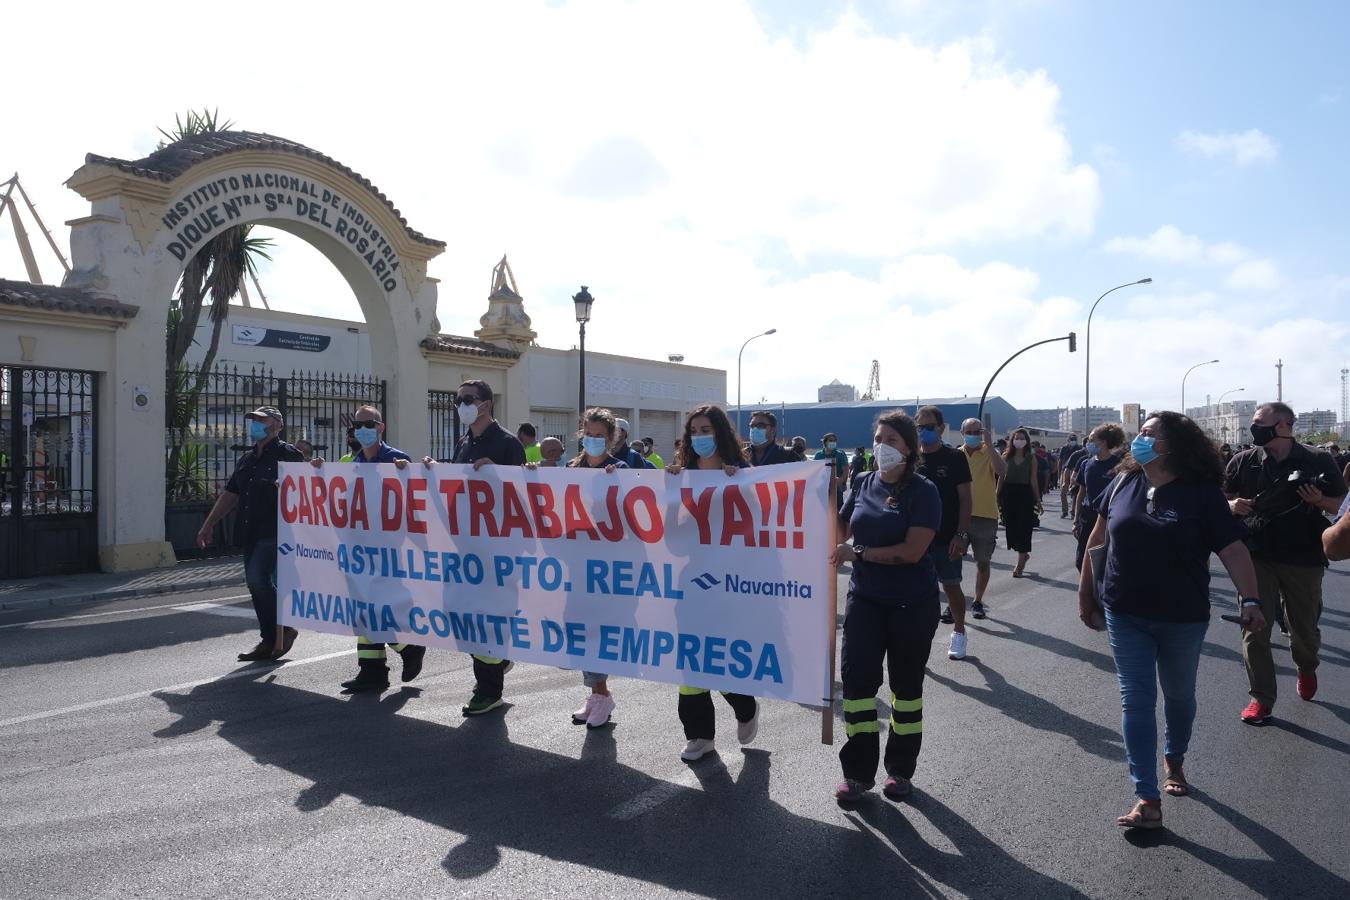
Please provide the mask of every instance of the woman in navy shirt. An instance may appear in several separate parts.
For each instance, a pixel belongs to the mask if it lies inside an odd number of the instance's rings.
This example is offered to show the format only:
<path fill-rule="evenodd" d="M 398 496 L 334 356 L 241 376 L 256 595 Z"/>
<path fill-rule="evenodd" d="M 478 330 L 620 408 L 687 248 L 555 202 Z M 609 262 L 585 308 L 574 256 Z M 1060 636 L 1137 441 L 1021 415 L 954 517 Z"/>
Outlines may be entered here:
<path fill-rule="evenodd" d="M 586 410 L 583 420 L 583 427 L 579 435 L 583 451 L 567 463 L 570 468 L 602 469 L 607 473 L 629 468 L 626 462 L 613 455 L 609 449 L 615 442 L 618 421 L 612 412 L 605 408 L 591 408 Z M 584 724 L 589 728 L 599 728 L 608 723 L 616 704 L 607 686 L 607 674 L 583 671 L 583 685 L 591 690 L 583 706 L 572 714 L 573 724 Z"/>
<path fill-rule="evenodd" d="M 875 427 L 874 471 L 863 475 L 844 502 L 840 515 L 844 539 L 854 542 L 839 544 L 831 555 L 831 563 L 853 562 L 844 622 L 841 671 L 847 739 L 839 754 L 845 779 L 835 790 L 836 801 L 846 806 L 862 798 L 874 783 L 880 755 L 880 730 L 876 694 L 883 681 L 883 662 L 888 670 L 892 693 L 883 790 L 885 797 L 898 801 L 909 794 L 922 740 L 922 692 L 925 670 L 939 618 L 938 577 L 929 549 L 941 521 L 941 502 L 936 486 L 913 470 L 919 452 L 917 428 L 909 416 L 897 410 L 880 416 Z"/>
<path fill-rule="evenodd" d="M 1088 454 L 1073 472 L 1072 479 L 1075 501 L 1073 521 L 1073 532 L 1077 540 L 1076 567 L 1080 572 L 1088 537 L 1095 526 L 1097 514 L 1093 505 L 1101 493 L 1112 480 L 1120 461 L 1117 451 L 1124 443 L 1124 431 L 1118 424 L 1103 424 L 1092 430 L 1085 445 Z"/>
<path fill-rule="evenodd" d="M 1190 792 L 1182 767 L 1196 711 L 1195 684 L 1200 653 L 1209 618 L 1209 555 L 1216 552 L 1237 586 L 1243 627 L 1257 632 L 1263 628 L 1254 569 L 1239 525 L 1232 515 L 1222 492 L 1224 466 L 1217 450 L 1191 418 L 1175 412 L 1159 412 L 1145 422 L 1116 478 L 1095 501 L 1098 519 L 1086 545 L 1097 548 L 1109 537 L 1105 568 L 1097 582 L 1121 691 L 1123 740 L 1138 803 L 1116 822 L 1123 827 L 1161 828 L 1162 822 L 1157 772 L 1156 695 L 1159 681 L 1165 694 L 1164 791 L 1177 797 Z M 1080 617 L 1089 628 L 1099 610 L 1093 597 L 1093 566 L 1089 555 L 1080 573 Z"/>
<path fill-rule="evenodd" d="M 715 405 L 708 404 L 698 406 L 688 414 L 676 461 L 667 467 L 668 474 L 677 475 L 685 469 L 722 470 L 729 476 L 735 476 L 740 469 L 750 467 L 743 456 L 733 427 L 725 411 Z M 691 762 L 699 759 L 715 748 L 715 708 L 708 689 L 681 685 L 679 689 L 678 712 L 687 742 L 680 755 L 683 760 Z M 731 692 L 722 692 L 723 697 L 733 709 L 738 724 L 737 733 L 740 744 L 748 746 L 756 737 L 760 721 L 760 707 L 755 697 Z"/>

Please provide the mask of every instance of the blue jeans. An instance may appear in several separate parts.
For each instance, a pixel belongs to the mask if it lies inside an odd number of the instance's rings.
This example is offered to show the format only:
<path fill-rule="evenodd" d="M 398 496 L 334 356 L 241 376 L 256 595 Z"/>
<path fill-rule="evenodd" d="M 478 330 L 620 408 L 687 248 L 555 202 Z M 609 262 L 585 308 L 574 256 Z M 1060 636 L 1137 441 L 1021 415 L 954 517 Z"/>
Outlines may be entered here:
<path fill-rule="evenodd" d="M 1105 614 L 1108 634 L 1117 670 L 1122 702 L 1122 728 L 1131 777 L 1137 798 L 1148 800 L 1158 800 L 1156 703 L 1158 683 L 1163 687 L 1165 725 L 1164 758 L 1179 764 L 1187 751 L 1196 711 L 1195 685 L 1201 647 L 1209 622 L 1189 623 L 1165 622 L 1107 610 Z"/>
<path fill-rule="evenodd" d="M 277 562 L 277 539 L 265 539 L 244 546 L 245 577 L 259 625 L 261 642 L 270 644 L 275 641 L 277 626 L 277 591 L 275 581 Z"/>

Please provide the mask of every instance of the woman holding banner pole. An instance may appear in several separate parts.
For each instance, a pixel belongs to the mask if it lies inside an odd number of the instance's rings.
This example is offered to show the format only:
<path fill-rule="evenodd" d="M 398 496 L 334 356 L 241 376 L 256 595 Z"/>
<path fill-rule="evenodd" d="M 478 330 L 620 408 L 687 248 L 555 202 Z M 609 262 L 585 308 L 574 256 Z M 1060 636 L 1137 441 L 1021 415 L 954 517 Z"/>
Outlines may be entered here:
<path fill-rule="evenodd" d="M 839 514 L 843 540 L 831 554 L 831 564 L 854 563 L 845 609 L 841 670 L 846 741 L 839 754 L 845 779 L 835 790 L 836 800 L 845 807 L 858 801 L 873 787 L 880 756 L 880 727 L 876 694 L 888 670 L 892 696 L 884 764 L 886 776 L 882 794 L 896 802 L 909 795 L 922 740 L 922 692 L 926 666 L 939 620 L 938 572 L 928 551 L 941 521 L 941 500 L 934 484 L 913 470 L 919 449 L 916 425 L 909 416 L 897 410 L 879 416 L 874 433 L 876 471 L 865 474 L 845 499 Z"/>
<path fill-rule="evenodd" d="M 667 472 L 675 476 L 685 469 L 722 470 L 729 476 L 734 476 L 739 469 L 749 467 L 742 455 L 735 432 L 725 411 L 715 405 L 708 404 L 697 407 L 688 414 L 676 463 L 667 467 Z M 697 760 L 714 749 L 715 727 L 715 709 L 709 690 L 702 688 L 679 686 L 678 708 L 687 743 L 680 755 L 687 763 Z M 758 702 L 754 697 L 730 692 L 721 692 L 724 699 L 731 705 L 738 723 L 737 733 L 740 744 L 749 745 L 757 735 L 760 719 Z"/>
<path fill-rule="evenodd" d="M 582 430 L 579 436 L 583 452 L 572 459 L 567 466 L 573 468 L 603 469 L 607 473 L 629 468 L 626 462 L 612 455 L 608 449 L 614 442 L 617 430 L 617 420 L 610 410 L 603 408 L 591 408 L 585 411 Z M 572 714 L 573 724 L 583 724 L 592 729 L 601 727 L 608 723 L 616 705 L 607 686 L 607 674 L 583 671 L 583 684 L 591 690 L 583 706 Z"/>

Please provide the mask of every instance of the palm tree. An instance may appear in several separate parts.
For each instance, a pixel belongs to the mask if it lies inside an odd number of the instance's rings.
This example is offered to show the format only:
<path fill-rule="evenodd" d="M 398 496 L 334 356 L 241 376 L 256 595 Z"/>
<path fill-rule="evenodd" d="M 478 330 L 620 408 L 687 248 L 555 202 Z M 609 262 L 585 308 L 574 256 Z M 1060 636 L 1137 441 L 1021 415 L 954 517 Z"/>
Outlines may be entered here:
<path fill-rule="evenodd" d="M 273 242 L 268 238 L 251 236 L 252 224 L 230 227 L 207 242 L 184 267 L 177 294 L 171 299 L 166 331 L 166 360 L 167 364 L 166 405 L 170 443 L 166 470 L 170 499 L 192 499 L 201 481 L 180 465 L 198 407 L 198 401 L 215 360 L 232 299 L 239 294 L 247 278 L 256 277 L 259 259 L 272 259 L 268 252 Z M 221 122 L 217 111 L 200 110 L 176 116 L 174 129 L 159 129 L 164 139 L 156 149 L 195 135 L 231 129 L 233 122 Z M 199 366 L 193 369 L 182 364 L 195 339 L 204 304 L 209 298 L 210 342 Z M 204 454 L 187 454 L 204 462 Z"/>

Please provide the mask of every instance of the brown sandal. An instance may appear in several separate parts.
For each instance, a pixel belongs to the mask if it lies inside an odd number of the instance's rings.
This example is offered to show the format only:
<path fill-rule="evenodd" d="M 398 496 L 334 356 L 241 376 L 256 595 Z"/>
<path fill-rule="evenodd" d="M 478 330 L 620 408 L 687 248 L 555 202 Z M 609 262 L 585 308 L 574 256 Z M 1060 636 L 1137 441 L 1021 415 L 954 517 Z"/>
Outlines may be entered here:
<path fill-rule="evenodd" d="M 1180 764 L 1173 766 L 1165 764 L 1166 777 L 1161 789 L 1172 796 L 1180 797 L 1188 795 L 1190 791 L 1188 782 Z"/>
<path fill-rule="evenodd" d="M 1152 829 L 1159 829 L 1163 826 L 1160 801 L 1153 801 L 1139 800 L 1128 814 L 1118 817 L 1116 822 L 1119 826 L 1127 828 Z"/>

